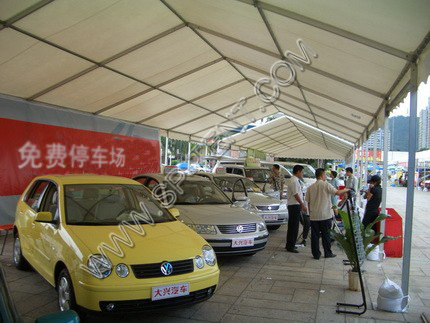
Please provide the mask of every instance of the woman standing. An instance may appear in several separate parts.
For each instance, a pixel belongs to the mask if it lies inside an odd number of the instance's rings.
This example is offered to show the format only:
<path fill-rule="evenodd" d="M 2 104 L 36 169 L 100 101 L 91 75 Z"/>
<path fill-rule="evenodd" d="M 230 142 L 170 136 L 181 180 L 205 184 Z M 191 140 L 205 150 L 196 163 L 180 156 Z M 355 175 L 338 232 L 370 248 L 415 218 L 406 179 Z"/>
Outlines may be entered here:
<path fill-rule="evenodd" d="M 362 223 L 363 223 L 364 227 L 371 223 L 378 217 L 379 213 L 379 207 L 381 203 L 382 199 L 382 195 L 381 180 L 380 176 L 374 174 L 369 181 L 369 189 L 366 194 L 367 202 L 365 212 Z M 376 229 L 373 227 L 374 231 Z"/>

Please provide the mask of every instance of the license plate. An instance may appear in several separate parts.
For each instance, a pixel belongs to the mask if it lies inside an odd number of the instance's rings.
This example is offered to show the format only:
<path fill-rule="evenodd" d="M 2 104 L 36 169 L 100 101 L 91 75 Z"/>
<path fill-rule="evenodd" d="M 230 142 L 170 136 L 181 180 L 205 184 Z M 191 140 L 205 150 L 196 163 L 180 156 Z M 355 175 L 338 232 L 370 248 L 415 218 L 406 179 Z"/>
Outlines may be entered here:
<path fill-rule="evenodd" d="M 254 239 L 252 238 L 237 238 L 232 240 L 232 248 L 241 247 L 255 246 L 254 245 Z"/>
<path fill-rule="evenodd" d="M 189 295 L 189 283 L 183 283 L 179 284 L 169 285 L 164 286 L 152 287 L 152 295 L 151 299 L 154 301 L 163 299 L 172 298 L 176 297 Z"/>
<path fill-rule="evenodd" d="M 278 215 L 276 214 L 264 214 L 263 217 L 264 221 L 265 220 L 277 221 L 278 219 Z"/>

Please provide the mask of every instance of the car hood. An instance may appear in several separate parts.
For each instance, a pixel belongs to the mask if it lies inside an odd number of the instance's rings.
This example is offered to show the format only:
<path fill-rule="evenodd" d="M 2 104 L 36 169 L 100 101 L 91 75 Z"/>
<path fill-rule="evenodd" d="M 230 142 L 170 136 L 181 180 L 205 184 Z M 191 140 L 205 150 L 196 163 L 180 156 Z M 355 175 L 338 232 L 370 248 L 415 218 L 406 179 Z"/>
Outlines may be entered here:
<path fill-rule="evenodd" d="M 281 204 L 281 201 L 272 197 L 264 195 L 263 193 L 248 193 L 248 198 L 249 196 L 252 205 L 277 205 Z"/>
<path fill-rule="evenodd" d="M 186 223 L 199 224 L 213 224 L 217 225 L 228 224 L 243 224 L 261 222 L 262 220 L 259 216 L 249 211 L 239 207 L 234 207 L 229 204 L 224 205 L 174 205 L 180 212 L 179 219 Z"/>
<path fill-rule="evenodd" d="M 152 225 L 146 224 L 142 224 L 140 228 L 143 228 L 144 234 L 142 235 L 135 232 L 130 228 L 123 226 L 107 226 L 69 226 L 68 228 L 71 232 L 77 238 L 94 254 L 100 254 L 99 248 L 103 243 L 112 248 L 117 250 L 118 255 L 114 255 L 108 248 L 103 248 L 106 254 L 113 263 L 121 262 L 132 264 L 151 263 L 165 261 L 183 260 L 201 254 L 201 249 L 203 245 L 207 244 L 205 240 L 185 225 L 179 221 L 171 221 L 173 222 L 160 223 Z M 120 241 L 121 237 L 124 241 L 129 241 L 130 246 Z M 132 227 L 139 231 L 139 226 L 134 224 Z M 116 240 L 117 247 L 112 240 Z M 130 240 L 126 239 L 128 234 Z M 120 255 L 122 250 L 123 256 Z"/>
<path fill-rule="evenodd" d="M 260 205 L 258 206 L 267 205 L 277 205 L 282 204 L 280 200 L 270 196 L 268 196 L 262 193 L 250 192 L 248 192 L 248 197 L 252 205 Z M 243 193 L 235 193 L 236 198 L 237 197 L 242 197 L 246 195 Z M 231 197 L 231 195 L 228 196 Z"/>

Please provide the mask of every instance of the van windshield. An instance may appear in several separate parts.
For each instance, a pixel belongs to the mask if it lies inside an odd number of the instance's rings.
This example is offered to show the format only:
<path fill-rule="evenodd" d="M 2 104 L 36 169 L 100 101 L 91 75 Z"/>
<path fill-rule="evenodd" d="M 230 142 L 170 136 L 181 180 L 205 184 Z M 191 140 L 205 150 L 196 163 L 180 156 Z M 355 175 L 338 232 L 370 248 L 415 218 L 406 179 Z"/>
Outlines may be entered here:
<path fill-rule="evenodd" d="M 314 172 L 306 165 L 304 165 L 304 177 L 307 178 L 314 178 L 315 176 Z M 293 169 L 294 165 L 283 165 L 292 175 L 293 173 Z"/>
<path fill-rule="evenodd" d="M 267 182 L 270 176 L 270 170 L 268 169 L 262 168 L 258 168 L 254 169 L 250 168 L 251 169 L 245 169 L 245 175 L 246 177 L 254 182 L 259 183 L 263 183 Z"/>

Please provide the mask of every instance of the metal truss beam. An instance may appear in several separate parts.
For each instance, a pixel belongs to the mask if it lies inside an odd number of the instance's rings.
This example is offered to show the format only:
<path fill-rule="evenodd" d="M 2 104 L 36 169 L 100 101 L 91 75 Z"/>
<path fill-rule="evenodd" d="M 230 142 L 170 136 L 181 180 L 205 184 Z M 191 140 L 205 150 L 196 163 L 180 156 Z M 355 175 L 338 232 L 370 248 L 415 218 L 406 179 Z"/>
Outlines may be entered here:
<path fill-rule="evenodd" d="M 31 14 L 49 4 L 55 0 L 42 0 L 37 2 L 13 16 L 6 21 L 0 21 L 1 22 L 0 26 L 0 30 L 1 30 L 8 27 L 27 16 Z"/>
<path fill-rule="evenodd" d="M 207 28 L 189 22 L 189 26 L 196 29 L 209 34 L 237 44 L 248 48 L 269 56 L 273 57 L 277 59 L 286 59 L 281 55 L 257 46 L 246 42 Z M 315 73 L 349 86 L 374 96 L 383 97 L 383 94 L 379 92 L 354 82 L 341 77 L 319 69 L 311 65 L 307 65 L 306 69 Z M 270 31 L 272 38 L 275 37 L 273 32 Z M 267 19 L 263 17 L 263 21 L 268 23 Z M 280 52 L 282 53 L 282 49 L 279 47 Z M 260 14 L 264 14 L 261 9 Z"/>
<path fill-rule="evenodd" d="M 355 106 L 345 102 L 339 100 L 332 97 L 306 87 L 302 86 L 303 90 L 332 101 L 345 106 L 369 116 L 371 117 L 375 116 L 372 113 Z M 229 58 L 225 58 L 235 64 L 241 65 L 241 66 L 255 71 L 264 75 L 268 75 L 268 72 L 256 67 L 240 61 L 235 59 Z M 249 79 L 253 82 L 257 82 L 255 80 L 251 79 Z"/>
<path fill-rule="evenodd" d="M 260 1 L 242 0 L 237 0 L 254 6 L 256 4 L 263 9 L 280 15 L 300 22 L 337 35 L 342 37 L 364 45 L 378 50 L 399 58 L 410 61 L 412 57 L 411 54 L 401 50 L 379 42 L 373 40 L 348 31 L 331 25 L 297 13 L 266 3 Z"/>

